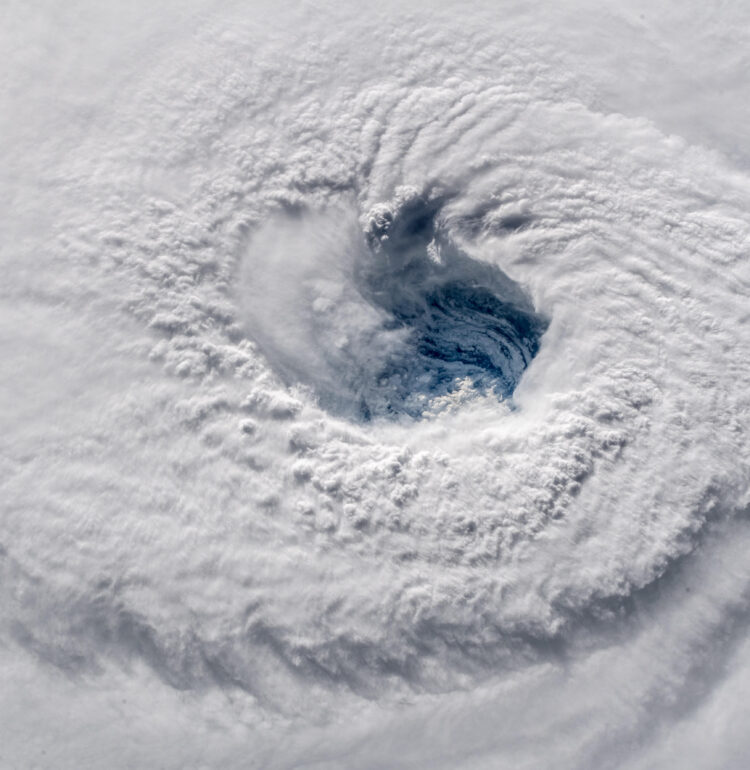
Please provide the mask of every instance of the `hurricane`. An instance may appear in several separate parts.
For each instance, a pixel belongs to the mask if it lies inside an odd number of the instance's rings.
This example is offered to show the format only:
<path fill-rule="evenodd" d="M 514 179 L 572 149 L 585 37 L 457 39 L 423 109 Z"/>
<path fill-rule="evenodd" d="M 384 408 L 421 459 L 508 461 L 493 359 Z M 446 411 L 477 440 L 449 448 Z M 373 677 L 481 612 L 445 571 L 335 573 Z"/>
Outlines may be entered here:
<path fill-rule="evenodd" d="M 746 767 L 750 639 L 750 165 L 747 98 L 750 9 L 742 4 L 545 2 L 393 3 L 99 3 L 11 3 L 1 37 L 9 54 L 0 96 L 2 132 L 0 490 L 0 768 L 303 768 L 617 769 Z"/>

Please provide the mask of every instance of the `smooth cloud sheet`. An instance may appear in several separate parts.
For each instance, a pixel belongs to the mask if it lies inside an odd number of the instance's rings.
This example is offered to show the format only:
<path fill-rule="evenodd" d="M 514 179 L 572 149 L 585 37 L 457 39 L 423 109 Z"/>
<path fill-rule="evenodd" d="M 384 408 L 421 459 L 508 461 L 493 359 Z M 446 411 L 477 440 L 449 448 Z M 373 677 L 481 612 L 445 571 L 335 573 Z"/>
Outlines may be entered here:
<path fill-rule="evenodd" d="M 747 565 L 750 240 L 746 86 L 748 12 L 738 3 L 709 14 L 699 7 L 601 3 L 415 6 L 206 4 L 154 7 L 12 6 L 3 37 L 13 55 L 3 93 L 2 343 L 0 584 L 1 762 L 11 767 L 548 768 L 744 767 L 750 570 Z"/>

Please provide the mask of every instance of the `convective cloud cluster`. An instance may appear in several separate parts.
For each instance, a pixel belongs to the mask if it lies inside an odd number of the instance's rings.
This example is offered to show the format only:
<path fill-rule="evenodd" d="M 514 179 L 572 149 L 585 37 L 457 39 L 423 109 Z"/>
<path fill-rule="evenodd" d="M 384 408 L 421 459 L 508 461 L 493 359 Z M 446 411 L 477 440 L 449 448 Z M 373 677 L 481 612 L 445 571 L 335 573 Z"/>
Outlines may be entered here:
<path fill-rule="evenodd" d="M 737 4 L 710 15 L 699 6 L 576 3 L 563 4 L 311 5 L 190 4 L 13 8 L 3 38 L 14 52 L 3 91 L 2 256 L 0 452 L 1 762 L 9 767 L 318 768 L 743 768 L 750 668 L 749 614 L 750 396 L 750 157 L 742 141 L 750 124 L 745 103 L 748 13 Z"/>

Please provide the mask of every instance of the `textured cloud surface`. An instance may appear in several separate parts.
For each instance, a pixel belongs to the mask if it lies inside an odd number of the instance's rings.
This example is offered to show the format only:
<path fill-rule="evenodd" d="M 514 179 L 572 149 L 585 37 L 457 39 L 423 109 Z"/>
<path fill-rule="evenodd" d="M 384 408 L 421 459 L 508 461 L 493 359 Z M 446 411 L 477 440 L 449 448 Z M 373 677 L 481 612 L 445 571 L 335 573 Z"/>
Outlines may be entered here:
<path fill-rule="evenodd" d="M 317 768 L 742 768 L 748 746 L 750 480 L 750 220 L 747 84 L 750 18 L 740 2 L 714 10 L 636 3 L 378 5 L 196 4 L 115 7 L 12 4 L 2 38 L 12 56 L 2 92 L 2 290 L 0 618 L 0 764 L 10 767 Z"/>

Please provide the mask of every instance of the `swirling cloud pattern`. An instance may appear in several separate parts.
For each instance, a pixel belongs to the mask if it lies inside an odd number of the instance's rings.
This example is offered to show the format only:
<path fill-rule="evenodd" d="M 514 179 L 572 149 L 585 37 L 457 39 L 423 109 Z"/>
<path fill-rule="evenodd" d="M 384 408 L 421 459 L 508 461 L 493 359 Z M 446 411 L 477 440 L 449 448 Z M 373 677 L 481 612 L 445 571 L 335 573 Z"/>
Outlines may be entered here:
<path fill-rule="evenodd" d="M 746 754 L 744 684 L 748 679 L 749 407 L 750 179 L 744 145 L 748 12 L 735 3 L 714 15 L 631 4 L 381 6 L 194 3 L 159 8 L 13 7 L 4 37 L 12 45 L 11 77 L 3 87 L 3 342 L 1 588 L 3 762 L 10 767 L 152 767 L 741 768 Z"/>

